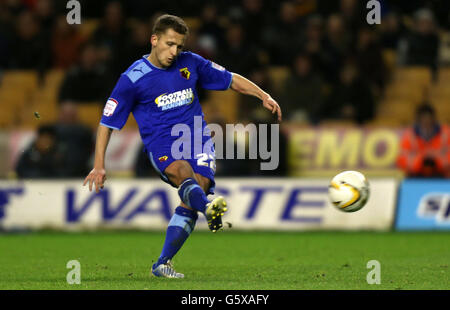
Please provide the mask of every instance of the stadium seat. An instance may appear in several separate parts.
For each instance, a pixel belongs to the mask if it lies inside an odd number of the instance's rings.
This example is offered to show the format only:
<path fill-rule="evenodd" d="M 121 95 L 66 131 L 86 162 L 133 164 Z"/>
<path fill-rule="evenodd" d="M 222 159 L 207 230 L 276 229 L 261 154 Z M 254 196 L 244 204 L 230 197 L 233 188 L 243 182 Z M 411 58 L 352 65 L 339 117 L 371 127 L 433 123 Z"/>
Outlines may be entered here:
<path fill-rule="evenodd" d="M 410 66 L 406 67 L 399 67 L 394 71 L 393 80 L 394 83 L 399 83 L 409 85 L 407 84 L 413 83 L 414 85 L 425 86 L 429 86 L 431 83 L 431 71 L 429 67 L 419 66 Z"/>
<path fill-rule="evenodd" d="M 393 72 L 395 69 L 396 63 L 396 59 L 397 55 L 395 50 L 391 49 L 385 49 L 382 51 L 382 55 L 384 62 L 386 65 L 388 72 Z"/>
<path fill-rule="evenodd" d="M 83 19 L 81 24 L 79 26 L 80 35 L 84 38 L 87 39 L 93 34 L 99 25 L 100 21 L 97 19 Z"/>
<path fill-rule="evenodd" d="M 449 98 L 450 96 L 450 69 L 448 68 L 441 68 L 438 73 L 438 77 L 437 82 L 433 85 L 432 86 L 430 90 L 431 92 L 430 94 L 433 99 L 442 100 L 440 99 Z"/>
<path fill-rule="evenodd" d="M 284 83 L 289 75 L 290 71 L 288 67 L 280 66 L 273 66 L 268 69 L 268 71 L 271 82 L 276 93 L 282 90 L 283 83 Z"/>
<path fill-rule="evenodd" d="M 201 19 L 194 17 L 183 17 L 183 21 L 184 20 L 191 31 L 194 31 L 198 29 L 202 24 L 202 23 Z"/>
<path fill-rule="evenodd" d="M 383 115 L 395 114 L 396 112 L 403 113 L 408 113 L 408 111 L 413 111 L 419 101 L 401 100 L 385 100 L 378 108 L 378 113 L 385 114 Z"/>
<path fill-rule="evenodd" d="M 405 100 L 416 101 L 422 99 L 424 95 L 428 88 L 415 82 L 405 82 L 403 83 L 395 83 L 388 85 L 385 91 L 385 98 L 389 100 Z"/>
<path fill-rule="evenodd" d="M 27 92 L 25 91 L 21 91 L 21 89 L 16 87 L 3 87 L 1 88 L 0 89 L 0 95 L 1 101 L 3 106 L 7 104 L 12 104 L 17 107 L 24 105 L 25 101 L 31 97 L 33 93 Z"/>
<path fill-rule="evenodd" d="M 346 120 L 342 120 L 324 119 L 326 120 L 322 120 L 319 124 L 320 127 L 328 127 L 347 128 L 356 127 L 356 123 L 354 121 Z"/>
<path fill-rule="evenodd" d="M 441 42 L 439 50 L 439 59 L 441 63 L 445 64 L 449 64 L 450 62 L 450 33 L 445 31 L 443 31 L 440 36 Z"/>
<path fill-rule="evenodd" d="M 16 110 L 14 105 L 10 104 L 4 100 L 2 96 L 0 94 L 0 96 L 2 103 L 2 107 L 0 115 L 0 129 L 5 130 L 10 129 L 16 125 L 17 123 L 16 114 Z"/>
<path fill-rule="evenodd" d="M 43 124 L 44 123 L 51 123 L 57 120 L 58 111 L 57 98 L 60 85 L 65 72 L 61 70 L 50 70 L 45 76 L 41 85 L 37 88 L 25 99 L 23 103 L 16 102 L 15 104 L 18 108 L 16 117 L 18 121 L 17 126 L 24 129 L 34 129 Z M 39 118 L 35 116 L 35 112 L 38 112 Z"/>
<path fill-rule="evenodd" d="M 450 68 L 446 67 L 442 67 L 444 68 L 440 68 L 438 72 L 438 83 L 446 84 L 446 83 L 450 82 Z"/>
<path fill-rule="evenodd" d="M 138 126 L 135 119 L 134 118 L 133 114 L 130 114 L 130 115 L 125 125 L 122 130 L 137 130 L 138 128 Z M 99 118 L 98 123 L 100 120 Z"/>
<path fill-rule="evenodd" d="M 20 88 L 22 92 L 33 91 L 37 89 L 38 85 L 38 74 L 34 71 L 12 70 L 14 71 L 5 71 L 5 72 L 1 80 L 0 89 Z"/>
<path fill-rule="evenodd" d="M 89 127 L 94 130 L 98 127 L 99 122 L 101 118 L 102 112 L 102 107 L 100 103 L 96 102 L 91 102 L 93 103 L 87 103 L 79 104 L 78 107 L 78 112 L 79 118 L 81 122 Z"/>
<path fill-rule="evenodd" d="M 404 125 L 405 122 L 398 119 L 399 118 L 393 117 L 379 117 L 367 122 L 364 127 L 371 128 L 383 127 L 392 128 L 396 128 Z"/>
<path fill-rule="evenodd" d="M 63 70 L 51 70 L 46 74 L 43 87 L 51 91 L 58 91 L 65 75 L 65 71 Z"/>
<path fill-rule="evenodd" d="M 436 110 L 436 113 L 438 118 L 440 122 L 450 125 L 450 98 L 449 98 L 442 101 L 435 101 L 433 105 Z"/>
<path fill-rule="evenodd" d="M 430 98 L 433 102 L 436 101 L 442 101 L 450 98 L 450 84 L 447 86 L 437 86 L 432 88 L 430 92 Z"/>
<path fill-rule="evenodd" d="M 20 126 L 23 128 L 36 128 L 41 125 L 45 123 L 52 123 L 56 121 L 58 116 L 58 107 L 56 99 L 56 95 L 52 94 L 47 94 L 42 91 L 38 91 L 35 96 L 33 101 L 30 106 L 31 110 L 24 113 L 24 110 L 21 114 L 21 122 Z"/>
<path fill-rule="evenodd" d="M 377 108 L 377 115 L 376 119 L 386 119 L 390 120 L 394 119 L 398 121 L 398 124 L 406 125 L 412 123 L 414 119 L 414 114 L 415 108 L 420 101 L 419 99 L 414 100 L 396 99 L 386 99 L 381 102 Z M 396 123 L 391 121 L 387 121 L 391 123 Z"/>
<path fill-rule="evenodd" d="M 0 95 L 2 106 L 2 115 L 0 118 L 0 126 L 3 128 L 11 128 L 20 127 L 22 118 L 24 114 L 32 110 L 32 104 L 36 92 L 38 88 L 38 77 L 36 72 L 30 71 L 6 71 L 3 77 L 0 87 Z"/>
<path fill-rule="evenodd" d="M 239 94 L 230 89 L 225 91 L 208 91 L 208 103 L 213 105 L 220 113 L 227 123 L 235 123 L 237 120 L 237 112 L 238 98 Z"/>

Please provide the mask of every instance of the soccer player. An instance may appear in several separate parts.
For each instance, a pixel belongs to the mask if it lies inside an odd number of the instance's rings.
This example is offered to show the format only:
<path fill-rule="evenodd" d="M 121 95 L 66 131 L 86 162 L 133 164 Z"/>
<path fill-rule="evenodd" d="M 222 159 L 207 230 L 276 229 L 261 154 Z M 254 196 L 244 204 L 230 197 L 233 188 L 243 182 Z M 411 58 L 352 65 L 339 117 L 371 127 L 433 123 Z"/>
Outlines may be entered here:
<path fill-rule="evenodd" d="M 151 53 L 136 61 L 122 74 L 105 105 L 102 118 L 97 132 L 94 167 L 84 181 L 83 185 L 89 184 L 89 191 L 94 184 L 96 192 L 103 188 L 106 177 L 104 158 L 108 143 L 113 129 L 120 130 L 126 122 L 131 111 L 138 124 L 140 134 L 151 163 L 160 176 L 162 180 L 177 188 L 181 201 L 168 225 L 165 242 L 160 257 L 150 270 L 154 276 L 183 279 L 184 275 L 175 271 L 170 261 L 182 246 L 194 228 L 197 218 L 197 212 L 203 213 L 207 220 L 209 229 L 214 232 L 222 228 L 222 216 L 226 210 L 226 203 L 221 195 L 210 202 L 206 196 L 214 193 L 215 182 L 214 177 L 215 161 L 214 146 L 206 147 L 198 154 L 194 153 L 196 148 L 191 147 L 191 156 L 187 158 L 177 159 L 171 154 L 172 145 L 178 138 L 171 135 L 172 127 L 177 124 L 186 124 L 194 132 L 194 116 L 201 117 L 202 125 L 200 137 L 203 148 L 210 137 L 202 135 L 206 126 L 196 90 L 197 85 L 209 90 L 225 90 L 230 88 L 240 93 L 255 96 L 262 100 L 263 106 L 278 116 L 278 121 L 281 121 L 281 110 L 276 101 L 269 95 L 249 80 L 191 52 L 182 52 L 189 28 L 181 18 L 171 15 L 162 15 L 155 22 L 150 40 L 152 46 Z M 192 146 L 196 142 L 192 136 Z"/>

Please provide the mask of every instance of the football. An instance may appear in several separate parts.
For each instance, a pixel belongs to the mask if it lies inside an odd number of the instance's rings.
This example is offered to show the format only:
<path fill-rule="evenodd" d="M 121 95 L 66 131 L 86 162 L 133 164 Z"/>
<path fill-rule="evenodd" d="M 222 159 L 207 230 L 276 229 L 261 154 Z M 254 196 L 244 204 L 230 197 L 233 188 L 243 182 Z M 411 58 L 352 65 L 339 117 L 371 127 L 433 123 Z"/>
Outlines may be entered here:
<path fill-rule="evenodd" d="M 369 183 L 366 177 L 361 173 L 357 171 L 345 171 L 336 175 L 331 181 L 329 187 L 329 197 L 332 203 L 338 210 L 346 212 L 354 212 L 359 210 L 364 207 L 368 200 L 370 193 Z"/>

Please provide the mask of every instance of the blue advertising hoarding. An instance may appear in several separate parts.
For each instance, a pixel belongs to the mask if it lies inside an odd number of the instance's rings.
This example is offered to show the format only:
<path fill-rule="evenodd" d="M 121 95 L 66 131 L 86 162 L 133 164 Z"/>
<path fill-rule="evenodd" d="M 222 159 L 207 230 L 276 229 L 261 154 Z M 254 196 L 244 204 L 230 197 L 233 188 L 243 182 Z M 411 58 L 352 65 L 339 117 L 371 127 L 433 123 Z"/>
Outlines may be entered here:
<path fill-rule="evenodd" d="M 398 204 L 397 208 L 396 227 L 397 230 L 450 230 L 450 180 L 442 179 L 407 179 L 402 182 L 400 187 Z"/>

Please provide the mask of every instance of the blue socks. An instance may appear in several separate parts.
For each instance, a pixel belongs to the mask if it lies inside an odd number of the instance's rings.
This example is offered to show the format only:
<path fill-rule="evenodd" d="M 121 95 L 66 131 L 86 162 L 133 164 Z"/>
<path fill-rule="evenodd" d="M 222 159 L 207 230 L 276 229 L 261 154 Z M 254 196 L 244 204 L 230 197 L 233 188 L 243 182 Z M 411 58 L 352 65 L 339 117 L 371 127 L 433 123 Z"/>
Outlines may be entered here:
<path fill-rule="evenodd" d="M 179 188 L 178 193 L 181 199 L 185 204 L 191 208 L 200 212 L 205 213 L 206 208 L 206 204 L 209 202 L 203 190 L 196 181 L 195 179 L 191 178 L 187 178 L 182 183 Z"/>
<path fill-rule="evenodd" d="M 205 213 L 207 203 L 209 202 L 203 190 L 194 178 L 186 178 L 180 186 L 178 192 L 181 199 L 185 204 L 194 210 L 187 209 L 180 206 L 175 209 L 175 212 L 168 225 L 165 242 L 160 256 L 158 260 L 153 266 L 154 269 L 161 264 L 165 264 L 169 260 L 177 253 L 194 229 L 198 216 L 197 211 Z"/>
<path fill-rule="evenodd" d="M 179 250 L 182 246 L 193 230 L 195 226 L 197 218 L 198 218 L 197 211 L 184 208 L 180 206 L 175 209 L 175 212 L 170 221 L 167 229 L 165 242 L 163 247 L 162 252 L 157 262 L 153 266 L 155 269 L 159 264 L 164 264 L 174 256 Z"/>

